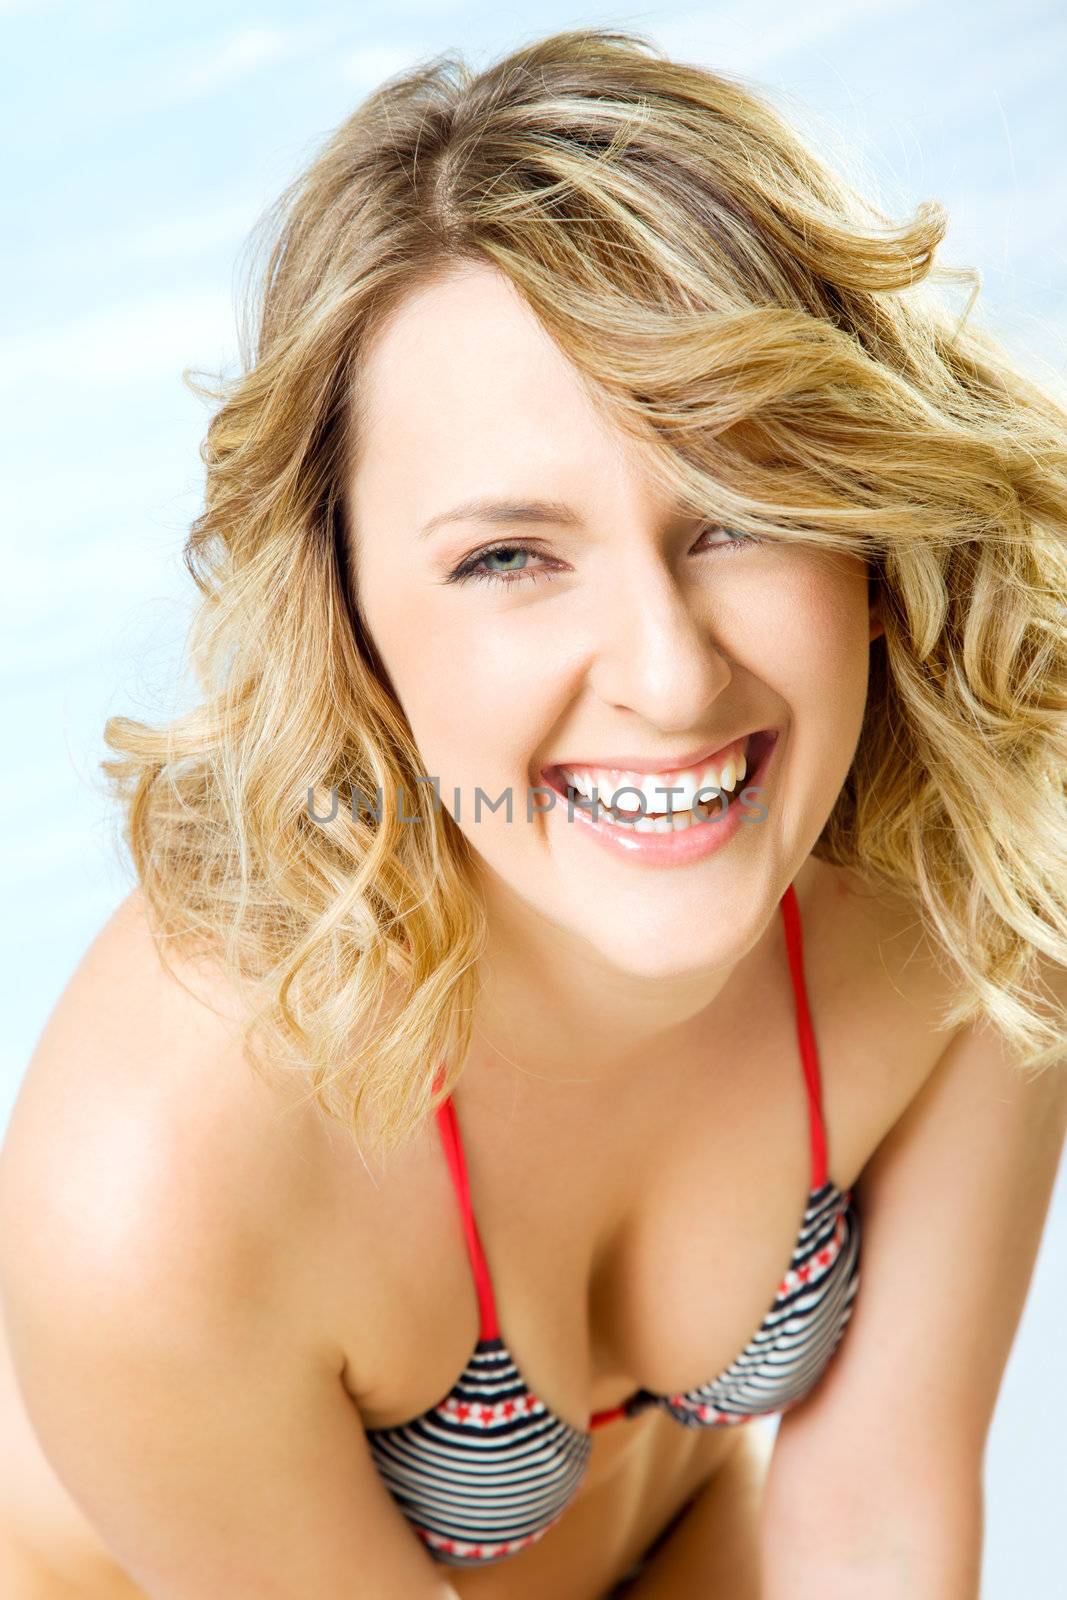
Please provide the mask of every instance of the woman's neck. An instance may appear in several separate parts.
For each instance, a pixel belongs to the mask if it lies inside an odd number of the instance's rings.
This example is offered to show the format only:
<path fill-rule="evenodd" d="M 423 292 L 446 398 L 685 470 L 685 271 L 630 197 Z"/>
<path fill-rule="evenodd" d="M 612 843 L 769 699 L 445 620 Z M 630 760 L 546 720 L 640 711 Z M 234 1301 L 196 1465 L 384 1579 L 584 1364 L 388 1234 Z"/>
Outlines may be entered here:
<path fill-rule="evenodd" d="M 542 1100 L 562 1090 L 569 1100 L 581 1085 L 591 1097 L 615 1093 L 639 1079 L 647 1082 L 649 1060 L 657 1062 L 657 1082 L 702 1068 L 718 1028 L 728 1041 L 732 1019 L 757 1000 L 760 983 L 786 980 L 783 931 L 777 903 L 746 946 L 728 966 L 643 979 L 613 967 L 603 954 L 575 940 L 569 932 L 539 921 L 526 908 L 497 902 L 488 896 L 489 936 L 481 965 L 482 985 L 475 1009 L 475 1031 L 464 1075 L 479 1099 L 495 1085 L 503 1087 L 511 1105 L 515 1094 L 533 1093 Z M 809 858 L 793 880 L 803 915 L 820 864 Z"/>

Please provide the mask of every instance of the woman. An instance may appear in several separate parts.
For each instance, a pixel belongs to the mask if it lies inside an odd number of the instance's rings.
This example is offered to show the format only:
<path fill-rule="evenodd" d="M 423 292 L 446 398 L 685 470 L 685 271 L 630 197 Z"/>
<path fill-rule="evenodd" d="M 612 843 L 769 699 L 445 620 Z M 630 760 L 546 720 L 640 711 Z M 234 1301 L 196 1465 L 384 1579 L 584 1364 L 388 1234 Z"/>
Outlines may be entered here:
<path fill-rule="evenodd" d="M 944 219 L 932 205 L 896 229 L 823 167 L 761 99 L 733 80 L 669 62 L 630 34 L 582 29 L 530 44 L 475 77 L 450 56 L 387 83 L 359 107 L 282 199 L 264 274 L 258 336 L 206 437 L 207 495 L 187 555 L 204 597 L 193 642 L 202 701 L 163 730 L 114 718 L 107 729 L 139 884 L 86 954 L 37 1049 L 3 1149 L 4 1300 L 10 1361 L 4 1526 L 12 1595 L 345 1598 L 863 1595 L 928 1600 L 979 1594 L 984 1442 L 1040 1239 L 1064 1129 L 1064 632 L 1067 418 L 932 292 Z"/>

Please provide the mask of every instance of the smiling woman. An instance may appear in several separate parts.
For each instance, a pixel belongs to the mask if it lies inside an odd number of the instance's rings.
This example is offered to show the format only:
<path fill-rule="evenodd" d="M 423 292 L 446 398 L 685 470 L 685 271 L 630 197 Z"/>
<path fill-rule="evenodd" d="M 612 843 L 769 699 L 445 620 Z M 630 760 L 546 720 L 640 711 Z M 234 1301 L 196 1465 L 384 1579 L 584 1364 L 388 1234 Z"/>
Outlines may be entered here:
<path fill-rule="evenodd" d="M 202 702 L 163 729 L 113 717 L 107 731 L 139 886 L 88 954 L 31 1064 L 0 1166 L 12 1417 L 24 1405 L 41 1494 L 12 1486 L 1 1509 L 12 1547 L 98 1596 L 144 1592 L 159 1600 L 604 1596 L 977 1600 L 984 1439 L 1038 1248 L 1067 1113 L 1064 1070 L 1067 417 L 937 293 L 944 219 L 934 205 L 897 227 L 826 169 L 759 95 L 732 78 L 669 61 L 635 36 L 592 28 L 535 41 L 475 75 L 451 55 L 385 83 L 338 129 L 272 212 L 254 339 L 208 430 L 206 503 L 186 549 L 203 601 L 192 640 Z"/>

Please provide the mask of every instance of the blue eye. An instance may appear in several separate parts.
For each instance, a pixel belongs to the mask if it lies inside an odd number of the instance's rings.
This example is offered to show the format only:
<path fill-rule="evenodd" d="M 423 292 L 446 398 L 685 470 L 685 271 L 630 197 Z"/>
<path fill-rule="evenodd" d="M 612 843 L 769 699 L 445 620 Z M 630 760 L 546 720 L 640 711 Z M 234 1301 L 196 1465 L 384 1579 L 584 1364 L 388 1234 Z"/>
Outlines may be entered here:
<path fill-rule="evenodd" d="M 475 552 L 458 564 L 446 577 L 448 583 L 460 583 L 470 580 L 479 582 L 509 586 L 520 582 L 533 581 L 551 571 L 552 565 L 533 548 L 524 543 L 498 543 Z M 701 539 L 708 533 L 722 533 L 728 535 L 727 542 L 706 547 L 710 551 L 726 549 L 734 550 L 761 542 L 757 537 L 714 523 L 707 523 L 700 530 Z M 532 557 L 545 561 L 547 565 L 530 570 L 525 560 Z M 487 567 L 486 564 L 499 560 L 505 564 L 503 569 Z M 524 564 L 516 565 L 516 557 Z"/>
<path fill-rule="evenodd" d="M 515 558 L 528 558 L 537 555 L 536 551 L 524 544 L 499 544 L 473 553 L 448 574 L 447 582 L 461 582 L 471 579 L 482 582 L 507 585 L 534 579 L 539 575 L 538 571 L 529 571 L 522 567 L 514 565 Z M 478 570 L 488 563 L 498 559 L 512 563 L 503 570 Z"/>

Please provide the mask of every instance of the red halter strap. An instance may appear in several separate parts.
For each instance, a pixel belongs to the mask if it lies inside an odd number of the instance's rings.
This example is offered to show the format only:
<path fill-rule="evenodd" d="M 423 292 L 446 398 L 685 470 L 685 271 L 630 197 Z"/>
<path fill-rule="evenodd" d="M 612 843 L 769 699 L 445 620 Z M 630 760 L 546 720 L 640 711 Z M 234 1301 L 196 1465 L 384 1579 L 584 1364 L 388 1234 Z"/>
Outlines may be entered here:
<path fill-rule="evenodd" d="M 437 1108 L 436 1117 L 454 1187 L 458 1197 L 469 1258 L 478 1296 L 480 1318 L 479 1339 L 499 1338 L 499 1330 L 490 1275 L 473 1213 L 466 1162 L 453 1102 L 450 1094 Z M 443 1069 L 439 1068 L 433 1084 L 436 1090 L 443 1076 Z"/>
<path fill-rule="evenodd" d="M 796 1028 L 807 1091 L 809 1110 L 809 1126 L 813 1188 L 821 1188 L 827 1177 L 826 1140 L 822 1109 L 820 1071 L 817 1050 L 808 1003 L 803 966 L 803 940 L 800 914 L 795 889 L 791 882 L 783 895 L 780 906 L 785 925 L 788 957 L 794 993 Z"/>

